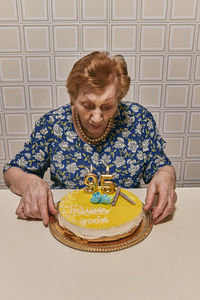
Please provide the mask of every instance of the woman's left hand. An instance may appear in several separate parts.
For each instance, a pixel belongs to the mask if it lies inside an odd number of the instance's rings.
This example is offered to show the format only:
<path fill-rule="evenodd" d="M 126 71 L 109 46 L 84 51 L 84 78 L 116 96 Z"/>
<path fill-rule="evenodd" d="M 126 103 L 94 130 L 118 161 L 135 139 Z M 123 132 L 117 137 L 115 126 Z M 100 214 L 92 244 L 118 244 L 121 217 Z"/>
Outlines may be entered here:
<path fill-rule="evenodd" d="M 149 184 L 147 190 L 147 194 L 146 196 L 144 210 L 148 210 L 152 209 L 153 219 L 155 224 L 166 218 L 168 215 L 172 215 L 175 209 L 175 204 L 177 200 L 177 196 L 175 190 L 176 179 L 175 178 L 175 172 L 173 167 L 169 166 L 164 166 L 154 175 Z M 154 208 L 154 204 L 155 196 L 158 195 L 158 202 L 156 206 Z"/>

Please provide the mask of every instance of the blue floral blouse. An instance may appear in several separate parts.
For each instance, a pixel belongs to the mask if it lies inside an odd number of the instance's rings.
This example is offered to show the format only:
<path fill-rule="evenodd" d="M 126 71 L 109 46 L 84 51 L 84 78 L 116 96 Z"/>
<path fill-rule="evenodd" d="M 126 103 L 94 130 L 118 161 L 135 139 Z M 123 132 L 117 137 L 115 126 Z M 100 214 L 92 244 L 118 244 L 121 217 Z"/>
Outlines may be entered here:
<path fill-rule="evenodd" d="M 84 187 L 84 176 L 89 172 L 91 164 L 93 167 L 93 171 L 99 178 L 101 174 L 106 174 L 106 166 L 109 166 L 109 173 L 113 174 L 115 184 L 123 187 L 130 188 L 140 187 L 141 178 L 147 184 L 156 172 L 165 165 L 170 165 L 171 163 L 165 154 L 163 150 L 165 143 L 158 133 L 155 122 L 150 112 L 140 105 L 135 103 L 121 101 L 119 105 L 115 117 L 113 126 L 105 141 L 98 145 L 90 145 L 82 141 L 76 132 L 72 120 L 71 108 L 68 104 L 46 114 L 37 122 L 28 142 L 24 144 L 24 149 L 8 164 L 4 166 L 4 171 L 11 167 L 18 167 L 22 169 L 26 172 L 36 174 L 42 178 L 46 170 L 50 168 L 51 179 L 53 183 L 52 188 L 80 188 Z"/>

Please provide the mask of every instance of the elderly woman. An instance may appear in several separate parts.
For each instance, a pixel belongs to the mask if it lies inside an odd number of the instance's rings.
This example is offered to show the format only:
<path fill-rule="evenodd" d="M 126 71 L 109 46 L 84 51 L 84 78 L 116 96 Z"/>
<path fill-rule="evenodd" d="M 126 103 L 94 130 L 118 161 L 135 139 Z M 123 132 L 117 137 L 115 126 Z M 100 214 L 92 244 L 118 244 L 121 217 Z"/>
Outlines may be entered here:
<path fill-rule="evenodd" d="M 49 167 L 53 184 L 51 188 L 82 188 L 84 184 L 84 177 L 92 164 L 94 172 L 99 175 L 105 172 L 107 164 L 114 177 L 115 184 L 127 188 L 138 188 L 142 178 L 145 183 L 149 183 L 147 191 L 145 207 L 146 210 L 152 209 L 155 224 L 174 212 L 176 199 L 175 186 L 175 171 L 163 150 L 164 142 L 157 131 L 155 122 L 150 112 L 140 105 L 132 102 L 125 102 L 121 101 L 129 89 L 130 79 L 127 73 L 127 66 L 123 56 L 117 55 L 111 58 L 107 53 L 93 52 L 76 62 L 71 71 L 67 80 L 67 89 L 70 96 L 71 105 L 67 105 L 46 114 L 37 122 L 29 140 L 25 145 L 23 150 L 4 168 L 4 176 L 7 186 L 15 193 L 22 196 L 16 211 L 19 217 L 25 219 L 29 217 L 42 219 L 46 226 L 49 220 L 49 213 L 55 214 L 56 212 L 51 190 L 43 178 L 45 172 Z M 157 206 L 153 207 L 154 199 L 157 193 L 159 197 Z"/>

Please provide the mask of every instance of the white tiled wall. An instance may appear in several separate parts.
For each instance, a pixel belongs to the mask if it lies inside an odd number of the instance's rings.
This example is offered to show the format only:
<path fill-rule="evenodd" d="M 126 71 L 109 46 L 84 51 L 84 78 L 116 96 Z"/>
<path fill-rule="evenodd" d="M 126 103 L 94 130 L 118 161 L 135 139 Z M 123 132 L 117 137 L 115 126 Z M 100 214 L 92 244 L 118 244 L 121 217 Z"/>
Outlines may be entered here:
<path fill-rule="evenodd" d="M 167 141 L 166 151 L 173 162 L 177 172 L 178 186 L 200 186 L 200 0 L 0 0 L 0 149 L 0 171 L 6 162 L 18 152 L 29 135 L 37 119 L 44 113 L 66 103 L 69 99 L 64 86 L 67 75 L 75 61 L 84 55 L 95 50 L 105 50 L 115 54 L 119 53 L 125 55 L 131 80 L 131 87 L 126 99 L 140 103 L 152 111 L 161 133 Z M 0 178 L 0 187 L 4 187 L 3 178 L 1 173 Z"/>

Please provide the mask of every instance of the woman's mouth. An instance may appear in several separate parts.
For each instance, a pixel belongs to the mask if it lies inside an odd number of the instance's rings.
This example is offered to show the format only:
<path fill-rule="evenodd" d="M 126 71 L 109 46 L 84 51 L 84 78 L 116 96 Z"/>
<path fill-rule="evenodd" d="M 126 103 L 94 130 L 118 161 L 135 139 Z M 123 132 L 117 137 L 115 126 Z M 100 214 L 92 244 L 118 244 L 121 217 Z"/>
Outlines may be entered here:
<path fill-rule="evenodd" d="M 97 130 L 98 128 L 99 130 L 102 126 L 103 125 L 99 125 L 89 124 L 90 127 Z"/>

